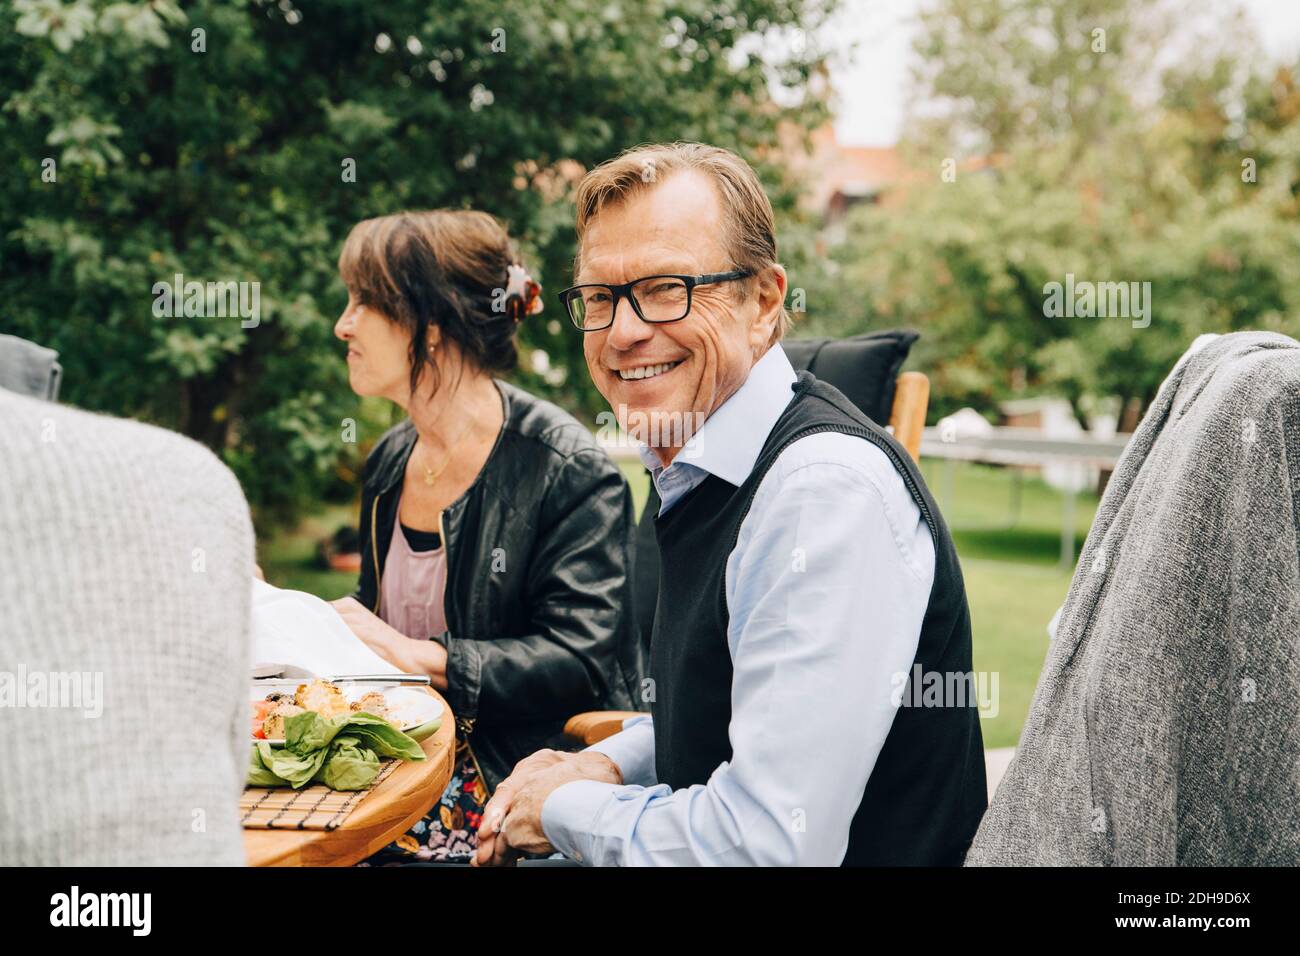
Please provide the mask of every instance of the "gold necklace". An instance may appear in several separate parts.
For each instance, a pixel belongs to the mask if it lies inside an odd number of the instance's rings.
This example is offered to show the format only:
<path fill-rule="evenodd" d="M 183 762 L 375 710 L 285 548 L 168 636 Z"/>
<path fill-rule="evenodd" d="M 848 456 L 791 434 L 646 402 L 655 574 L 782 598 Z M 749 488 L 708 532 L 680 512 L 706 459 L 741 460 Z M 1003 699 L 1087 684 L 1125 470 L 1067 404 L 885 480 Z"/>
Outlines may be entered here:
<path fill-rule="evenodd" d="M 447 458 L 437 470 L 421 465 L 424 472 L 424 484 L 432 488 L 454 458 L 454 453 L 469 431 L 473 423 L 472 417 L 455 442 L 449 449 Z"/>

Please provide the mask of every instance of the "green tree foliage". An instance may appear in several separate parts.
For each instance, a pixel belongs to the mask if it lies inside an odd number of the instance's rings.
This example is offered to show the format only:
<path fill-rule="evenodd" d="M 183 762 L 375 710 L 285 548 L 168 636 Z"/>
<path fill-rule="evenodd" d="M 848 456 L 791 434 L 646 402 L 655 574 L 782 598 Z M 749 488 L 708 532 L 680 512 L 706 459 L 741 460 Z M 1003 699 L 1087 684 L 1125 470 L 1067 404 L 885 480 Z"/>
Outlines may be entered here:
<path fill-rule="evenodd" d="M 562 161 L 586 168 L 640 141 L 702 138 L 759 158 L 774 141 L 778 121 L 816 124 L 826 113 L 815 96 L 796 106 L 778 106 L 768 94 L 772 82 L 806 91 L 820 60 L 813 43 L 788 43 L 791 34 L 814 30 L 829 11 L 820 0 L 439 0 L 371 0 L 154 2 L 13 0 L 0 6 L 0 265 L 0 328 L 58 348 L 66 370 L 63 398 L 78 405 L 152 420 L 196 437 L 226 457 L 264 518 L 287 517 L 355 468 L 359 450 L 346 444 L 345 421 L 358 418 L 361 447 L 389 418 L 388 410 L 356 401 L 331 326 L 346 299 L 334 267 L 345 232 L 359 219 L 411 207 L 472 206 L 506 219 L 546 287 L 548 311 L 523 329 L 521 383 L 581 411 L 595 408 L 578 337 L 562 321 L 552 295 L 569 282 L 574 243 L 570 184 Z M 237 317 L 156 317 L 152 287 L 180 273 L 188 280 L 260 283 L 260 324 L 245 329 Z M 544 375 L 528 359 L 536 348 L 548 354 L 552 371 Z M 355 182 L 344 181 L 347 160 L 355 161 Z"/>
<path fill-rule="evenodd" d="M 1133 413 L 1148 402 L 1171 365 L 1198 333 L 1256 329 L 1300 333 L 1300 99 L 1296 69 L 1268 64 L 1230 3 L 1204 5 L 1194 17 L 1180 4 L 1131 0 L 937 0 L 926 5 L 916 45 L 918 64 L 906 155 L 914 174 L 893 200 L 854 215 L 834 256 L 835 273 L 808 301 L 820 329 L 842 334 L 866 328 L 911 325 L 923 332 L 915 361 L 934 378 L 934 405 L 940 413 L 968 404 L 990 413 L 999 398 L 1050 393 L 1069 397 L 1081 417 L 1093 401 L 1115 396 Z M 1127 319 L 1046 316 L 1044 287 L 1069 275 L 1090 282 L 1151 282 L 1150 326 L 1136 327 Z"/>

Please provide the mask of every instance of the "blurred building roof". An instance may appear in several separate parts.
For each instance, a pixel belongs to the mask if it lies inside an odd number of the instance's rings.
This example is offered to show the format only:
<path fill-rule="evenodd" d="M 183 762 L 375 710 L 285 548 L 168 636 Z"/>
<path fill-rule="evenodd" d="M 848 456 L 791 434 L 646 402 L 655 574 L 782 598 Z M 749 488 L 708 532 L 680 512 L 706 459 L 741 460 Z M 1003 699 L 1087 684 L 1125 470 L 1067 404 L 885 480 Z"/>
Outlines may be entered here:
<path fill-rule="evenodd" d="M 836 225 L 852 206 L 862 203 L 891 205 L 900 201 L 910 185 L 940 175 L 939 170 L 928 171 L 908 165 L 897 146 L 880 147 L 850 146 L 839 142 L 832 123 L 828 122 L 802 138 L 802 131 L 792 126 L 784 130 L 781 141 L 788 166 L 806 186 L 802 204 L 807 211 L 821 214 L 826 225 Z M 1005 165 L 1005 156 L 966 157 L 957 163 L 957 169 L 964 173 L 989 173 Z"/>
<path fill-rule="evenodd" d="M 894 147 L 876 147 L 846 146 L 839 143 L 832 125 L 827 124 L 813 133 L 814 162 L 818 167 L 818 175 L 813 181 L 809 202 L 830 217 L 840 215 L 850 206 L 862 201 L 877 202 L 902 178 L 903 168 L 898 150 Z"/>
<path fill-rule="evenodd" d="M 853 206 L 864 202 L 871 203 L 890 202 L 894 187 L 909 177 L 898 149 L 894 147 L 847 146 L 838 141 L 833 124 L 829 122 L 809 133 L 806 142 L 798 129 L 791 128 L 784 133 L 783 142 L 789 166 L 807 187 L 802 202 L 807 211 L 821 214 L 827 224 L 837 221 Z"/>

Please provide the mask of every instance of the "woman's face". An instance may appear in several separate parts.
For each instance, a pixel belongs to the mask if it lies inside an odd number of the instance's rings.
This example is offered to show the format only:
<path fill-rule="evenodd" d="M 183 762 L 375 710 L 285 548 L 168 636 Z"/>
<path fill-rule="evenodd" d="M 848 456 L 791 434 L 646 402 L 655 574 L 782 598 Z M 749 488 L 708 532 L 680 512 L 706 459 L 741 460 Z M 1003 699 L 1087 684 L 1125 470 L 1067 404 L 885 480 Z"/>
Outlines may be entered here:
<path fill-rule="evenodd" d="M 346 308 L 335 324 L 334 334 L 348 344 L 347 357 L 350 385 L 358 395 L 385 397 L 405 407 L 410 398 L 410 334 L 380 313 L 358 303 L 350 293 Z"/>

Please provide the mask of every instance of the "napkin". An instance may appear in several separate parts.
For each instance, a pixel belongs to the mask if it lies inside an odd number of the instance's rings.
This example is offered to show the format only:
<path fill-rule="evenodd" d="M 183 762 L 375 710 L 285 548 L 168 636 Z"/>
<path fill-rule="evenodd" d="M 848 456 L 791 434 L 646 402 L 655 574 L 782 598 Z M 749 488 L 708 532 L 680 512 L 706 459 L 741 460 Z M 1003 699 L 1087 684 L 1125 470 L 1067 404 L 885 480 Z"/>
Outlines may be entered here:
<path fill-rule="evenodd" d="M 376 654 L 355 635 L 332 606 L 320 598 L 303 592 L 277 588 L 254 578 L 252 585 L 251 641 L 253 665 L 272 664 L 288 664 L 302 667 L 319 676 L 400 673 L 399 669 Z"/>

